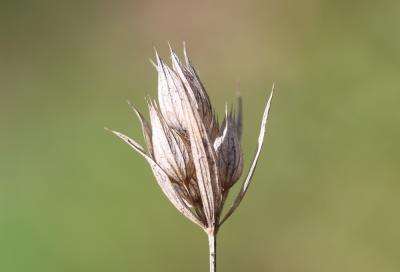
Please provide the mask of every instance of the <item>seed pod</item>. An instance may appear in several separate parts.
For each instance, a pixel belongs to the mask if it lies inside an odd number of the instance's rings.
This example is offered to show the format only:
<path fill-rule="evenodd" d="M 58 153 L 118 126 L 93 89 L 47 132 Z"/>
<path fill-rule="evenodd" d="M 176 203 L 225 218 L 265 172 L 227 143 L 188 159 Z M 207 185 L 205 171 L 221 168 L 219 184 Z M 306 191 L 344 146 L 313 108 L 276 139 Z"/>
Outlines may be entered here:
<path fill-rule="evenodd" d="M 157 61 L 158 83 L 158 99 L 160 107 L 160 110 L 168 126 L 172 127 L 179 131 L 183 131 L 186 127 L 184 123 L 185 121 L 184 114 L 182 110 L 181 101 L 178 92 L 185 92 L 184 87 L 182 83 L 179 79 L 177 75 L 169 68 L 158 55 L 156 55 Z"/>
<path fill-rule="evenodd" d="M 215 116 L 212 108 L 210 99 L 196 71 L 192 65 L 188 57 L 186 49 L 184 47 L 185 64 L 181 63 L 175 52 L 171 49 L 172 68 L 180 78 L 184 85 L 188 93 L 189 98 L 192 105 L 198 110 L 199 114 L 203 121 L 204 126 L 209 129 L 213 129 L 215 122 Z"/>
<path fill-rule="evenodd" d="M 243 167 L 243 157 L 240 146 L 240 143 L 235 123 L 231 112 L 229 116 L 226 110 L 226 115 L 221 127 L 220 136 L 214 141 L 214 147 L 218 160 L 218 166 L 220 179 L 222 184 L 225 189 L 229 189 L 240 177 L 242 173 Z"/>
<path fill-rule="evenodd" d="M 190 156 L 190 148 L 182 137 L 172 128 L 168 127 L 163 117 L 154 104 L 150 104 L 149 108 L 151 120 L 152 132 L 153 154 L 155 160 L 160 166 L 169 176 L 172 180 L 179 182 L 184 182 L 190 179 L 194 172 L 194 168 L 192 160 Z"/>

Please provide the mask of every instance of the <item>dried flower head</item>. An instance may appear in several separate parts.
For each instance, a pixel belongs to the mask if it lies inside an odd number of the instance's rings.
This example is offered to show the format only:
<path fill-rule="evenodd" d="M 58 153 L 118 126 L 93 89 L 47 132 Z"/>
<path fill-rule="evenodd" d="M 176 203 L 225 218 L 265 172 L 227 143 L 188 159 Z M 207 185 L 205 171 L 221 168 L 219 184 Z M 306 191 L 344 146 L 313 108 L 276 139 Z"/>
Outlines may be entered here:
<path fill-rule="evenodd" d="M 256 153 L 248 173 L 236 198 L 223 218 L 222 211 L 230 189 L 239 179 L 243 170 L 243 156 L 240 143 L 242 131 L 242 100 L 238 97 L 239 107 L 237 112 L 225 110 L 225 117 L 220 127 L 218 123 L 208 95 L 189 59 L 185 48 L 183 64 L 171 48 L 172 68 L 166 65 L 156 52 L 156 64 L 153 62 L 158 74 L 158 106 L 156 101 L 149 101 L 150 125 L 137 110 L 133 108 L 140 120 L 147 148 L 147 152 L 138 144 L 127 136 L 115 131 L 111 131 L 122 139 L 147 160 L 150 165 L 158 183 L 165 194 L 175 207 L 189 219 L 198 225 L 208 233 L 210 240 L 210 249 L 215 248 L 215 235 L 224 221 L 233 213 L 240 203 L 248 189 L 258 161 L 263 142 L 273 90 L 269 98 L 263 115 Z M 215 256 L 210 266 L 215 268 Z"/>

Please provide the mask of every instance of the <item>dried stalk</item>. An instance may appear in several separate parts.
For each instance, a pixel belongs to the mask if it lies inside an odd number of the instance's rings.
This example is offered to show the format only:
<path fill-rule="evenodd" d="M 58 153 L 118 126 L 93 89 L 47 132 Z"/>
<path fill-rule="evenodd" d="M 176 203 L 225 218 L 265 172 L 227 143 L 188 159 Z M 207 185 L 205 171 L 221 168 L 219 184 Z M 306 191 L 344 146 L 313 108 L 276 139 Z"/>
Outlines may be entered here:
<path fill-rule="evenodd" d="M 226 110 L 224 119 L 220 127 L 207 93 L 188 57 L 185 48 L 184 53 L 185 64 L 181 62 L 171 48 L 172 69 L 166 65 L 156 52 L 156 64 L 152 62 L 158 73 L 158 103 L 154 101 L 148 101 L 151 123 L 147 122 L 142 115 L 132 106 L 141 124 L 147 148 L 147 152 L 138 144 L 127 136 L 115 131 L 111 131 L 128 144 L 137 152 L 147 160 L 163 192 L 175 207 L 190 220 L 199 226 L 207 233 L 209 242 L 210 272 L 216 272 L 216 239 L 217 233 L 222 224 L 232 215 L 241 202 L 249 187 L 262 149 L 271 102 L 273 94 L 273 89 L 266 105 L 263 116 L 255 155 L 249 171 L 240 191 L 226 215 L 222 218 L 222 211 L 230 189 L 236 184 L 242 174 L 243 166 L 243 157 L 240 144 L 242 131 L 242 99 L 238 98 L 239 107 L 237 112 Z"/>
<path fill-rule="evenodd" d="M 217 234 L 213 231 L 209 233 L 208 232 L 209 251 L 209 252 L 210 272 L 216 272 L 217 260 L 217 253 L 216 249 L 217 245 Z"/>

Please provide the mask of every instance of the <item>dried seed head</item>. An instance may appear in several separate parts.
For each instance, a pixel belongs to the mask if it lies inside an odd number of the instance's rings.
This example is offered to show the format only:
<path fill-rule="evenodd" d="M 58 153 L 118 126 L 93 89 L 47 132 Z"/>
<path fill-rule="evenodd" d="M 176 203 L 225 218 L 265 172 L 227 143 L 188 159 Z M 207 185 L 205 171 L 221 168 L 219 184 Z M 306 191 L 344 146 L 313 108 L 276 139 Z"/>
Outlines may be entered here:
<path fill-rule="evenodd" d="M 265 131 L 272 94 L 269 99 L 264 112 L 256 153 L 248 173 L 240 191 L 233 204 L 225 216 L 221 219 L 222 210 L 229 190 L 241 176 L 243 168 L 243 158 L 240 143 L 242 128 L 242 103 L 239 97 L 239 110 L 237 119 L 233 113 L 226 113 L 220 129 L 218 122 L 204 87 L 184 50 L 185 63 L 181 62 L 171 48 L 172 69 L 167 66 L 156 53 L 158 78 L 158 91 L 159 109 L 154 101 L 149 103 L 150 125 L 136 109 L 135 110 L 141 123 L 149 155 L 145 152 L 143 148 L 130 138 L 118 132 L 112 131 L 147 160 L 151 167 L 158 183 L 167 197 L 179 211 L 192 221 L 209 233 L 215 233 L 221 225 L 235 210 L 246 193 L 254 173 L 263 143 Z"/>

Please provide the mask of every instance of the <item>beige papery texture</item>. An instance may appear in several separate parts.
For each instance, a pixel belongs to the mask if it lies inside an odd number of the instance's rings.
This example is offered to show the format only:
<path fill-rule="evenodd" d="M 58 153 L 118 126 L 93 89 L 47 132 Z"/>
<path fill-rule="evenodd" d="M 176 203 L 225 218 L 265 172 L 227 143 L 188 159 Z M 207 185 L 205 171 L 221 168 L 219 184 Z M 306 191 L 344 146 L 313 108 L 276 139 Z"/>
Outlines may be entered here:
<path fill-rule="evenodd" d="M 222 211 L 230 189 L 237 183 L 243 173 L 243 154 L 241 149 L 242 121 L 242 98 L 238 98 L 238 111 L 225 109 L 225 115 L 221 125 L 219 125 L 208 95 L 189 59 L 185 47 L 184 52 L 184 62 L 180 61 L 175 52 L 171 48 L 171 55 L 172 63 L 171 68 L 161 59 L 156 50 L 156 62 L 152 62 L 156 69 L 158 76 L 158 101 L 148 100 L 150 123 L 132 106 L 141 124 L 147 148 L 147 152 L 137 143 L 124 134 L 115 131 L 111 131 L 128 144 L 136 151 L 147 160 L 159 185 L 164 193 L 174 206 L 190 220 L 202 228 L 209 235 L 210 249 L 210 271 L 216 271 L 215 253 L 216 235 L 221 225 L 229 218 L 239 205 L 247 191 L 252 179 L 263 144 L 274 87 L 267 102 L 261 122 L 261 126 L 255 154 L 249 170 L 233 203 L 223 217 Z"/>

